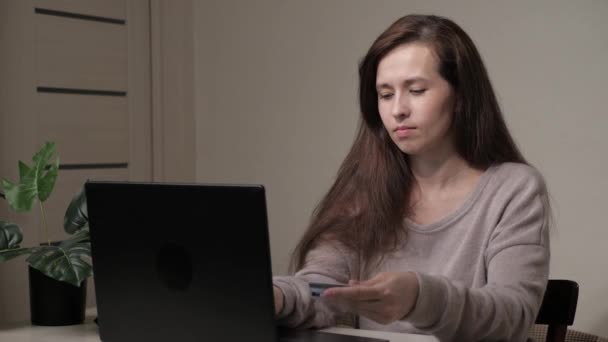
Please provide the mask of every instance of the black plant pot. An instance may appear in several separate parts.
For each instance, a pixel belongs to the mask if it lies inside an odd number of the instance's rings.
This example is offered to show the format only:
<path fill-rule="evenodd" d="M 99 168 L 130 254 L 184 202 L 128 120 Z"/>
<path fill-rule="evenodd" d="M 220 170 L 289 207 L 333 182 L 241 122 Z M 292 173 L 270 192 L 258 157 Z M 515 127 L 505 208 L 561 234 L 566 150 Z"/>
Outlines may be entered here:
<path fill-rule="evenodd" d="M 59 326 L 79 324 L 83 323 L 85 317 L 86 297 L 86 279 L 81 283 L 80 287 L 50 278 L 34 268 L 29 267 L 29 279 L 30 299 L 31 321 L 32 325 L 45 326 Z"/>

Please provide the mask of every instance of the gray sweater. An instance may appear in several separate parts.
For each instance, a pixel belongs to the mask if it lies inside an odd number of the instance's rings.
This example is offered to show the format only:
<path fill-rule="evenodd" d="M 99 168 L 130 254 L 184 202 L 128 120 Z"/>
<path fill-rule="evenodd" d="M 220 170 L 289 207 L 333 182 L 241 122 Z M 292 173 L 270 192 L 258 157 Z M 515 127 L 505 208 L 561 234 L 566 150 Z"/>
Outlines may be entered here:
<path fill-rule="evenodd" d="M 539 309 L 547 282 L 550 258 L 548 225 L 545 218 L 545 205 L 546 193 L 542 179 L 535 169 L 522 164 L 506 163 L 486 169 L 475 188 L 461 207 L 438 222 L 422 226 L 406 219 L 404 223 L 408 230 L 406 241 L 397 251 L 386 257 L 380 266 L 363 277 L 369 278 L 382 271 L 414 271 L 419 281 L 419 295 L 413 311 L 400 321 L 385 326 L 360 316 L 360 328 L 398 332 L 431 334 L 443 341 L 524 341 Z M 320 328 L 335 325 L 339 316 L 321 300 L 311 296 L 308 282 L 347 283 L 349 279 L 355 279 L 355 256 L 336 242 L 321 244 L 307 255 L 305 267 L 293 276 L 276 276 L 273 282 L 283 291 L 285 299 L 283 310 L 278 315 L 279 325 Z"/>

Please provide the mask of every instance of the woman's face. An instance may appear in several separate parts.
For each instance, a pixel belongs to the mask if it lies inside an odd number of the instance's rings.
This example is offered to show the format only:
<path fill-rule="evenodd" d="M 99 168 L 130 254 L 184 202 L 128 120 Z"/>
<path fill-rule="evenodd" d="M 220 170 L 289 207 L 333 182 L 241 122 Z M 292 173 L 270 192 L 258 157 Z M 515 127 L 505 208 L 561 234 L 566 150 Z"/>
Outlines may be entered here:
<path fill-rule="evenodd" d="M 454 92 L 449 83 L 439 75 L 439 60 L 429 46 L 419 43 L 409 43 L 397 47 L 387 54 L 380 62 L 377 69 L 376 88 L 378 96 L 378 108 L 383 123 L 392 140 L 402 152 L 414 156 L 431 155 L 446 149 L 451 149 L 453 144 L 450 129 L 454 110 L 455 98 Z"/>

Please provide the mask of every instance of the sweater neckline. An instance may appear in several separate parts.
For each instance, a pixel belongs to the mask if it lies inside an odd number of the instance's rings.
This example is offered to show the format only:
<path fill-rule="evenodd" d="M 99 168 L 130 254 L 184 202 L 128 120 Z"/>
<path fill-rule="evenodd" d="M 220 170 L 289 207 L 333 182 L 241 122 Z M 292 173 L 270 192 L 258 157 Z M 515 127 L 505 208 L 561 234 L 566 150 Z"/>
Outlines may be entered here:
<path fill-rule="evenodd" d="M 406 227 L 410 230 L 420 233 L 432 233 L 444 229 L 468 212 L 473 205 L 475 203 L 485 187 L 488 183 L 497 166 L 491 166 L 483 172 L 473 191 L 468 196 L 462 205 L 439 220 L 435 222 L 427 224 L 419 224 L 406 217 L 404 220 Z"/>

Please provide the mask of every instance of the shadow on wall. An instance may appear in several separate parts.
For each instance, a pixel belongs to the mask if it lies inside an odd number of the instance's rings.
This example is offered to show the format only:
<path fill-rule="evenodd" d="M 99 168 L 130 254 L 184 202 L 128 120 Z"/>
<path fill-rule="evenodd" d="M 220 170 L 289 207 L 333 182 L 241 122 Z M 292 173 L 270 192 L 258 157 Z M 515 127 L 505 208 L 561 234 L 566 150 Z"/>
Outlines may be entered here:
<path fill-rule="evenodd" d="M 599 332 L 601 337 L 608 339 L 608 307 L 606 308 L 605 308 L 603 312 L 598 315 L 597 320 L 593 323 L 592 327 L 592 331 L 597 332 Z M 608 293 L 608 288 L 607 288 L 602 292 L 604 293 Z"/>
<path fill-rule="evenodd" d="M 603 308 L 602 307 L 602 312 L 599 313 L 591 326 L 593 331 L 597 333 L 602 337 L 608 340 L 608 305 L 605 304 Z M 606 287 L 599 293 L 608 293 L 608 287 Z"/>

